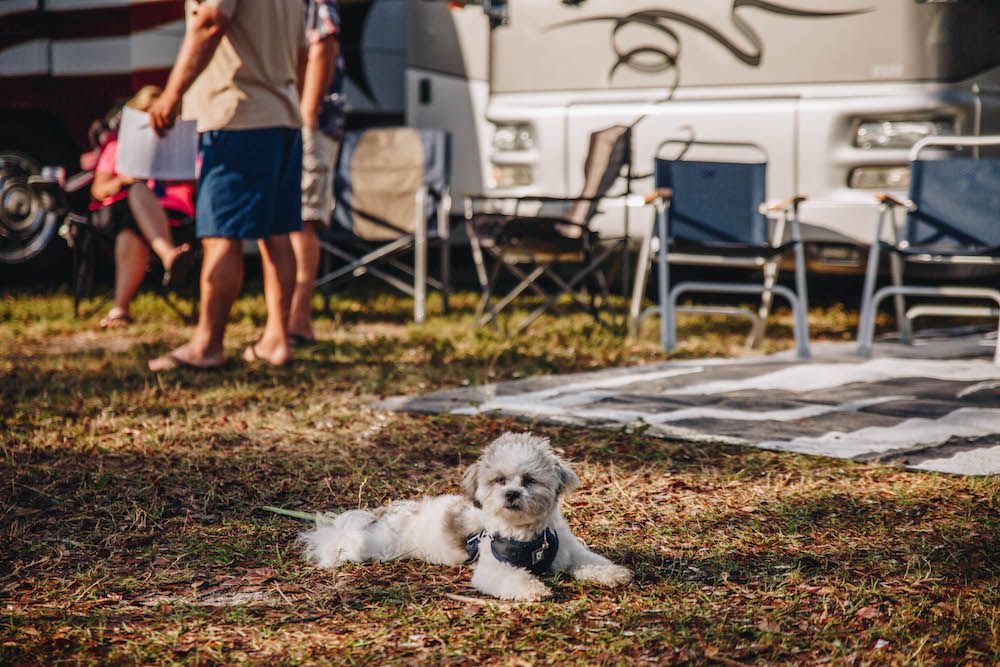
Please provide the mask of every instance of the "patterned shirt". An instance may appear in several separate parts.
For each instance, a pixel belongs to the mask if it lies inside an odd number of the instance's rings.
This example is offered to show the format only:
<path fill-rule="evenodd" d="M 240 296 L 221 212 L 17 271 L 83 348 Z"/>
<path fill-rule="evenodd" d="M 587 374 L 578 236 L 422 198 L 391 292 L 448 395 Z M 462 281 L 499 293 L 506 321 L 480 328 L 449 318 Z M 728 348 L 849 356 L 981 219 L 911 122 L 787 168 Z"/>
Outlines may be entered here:
<path fill-rule="evenodd" d="M 335 62 L 332 82 L 323 98 L 318 117 L 318 128 L 337 141 L 343 138 L 345 115 L 345 100 L 343 92 L 346 68 L 342 54 L 339 51 Z M 331 35 L 339 37 L 341 24 L 337 0 L 304 0 L 306 11 L 306 35 L 309 43 L 314 44 Z"/>

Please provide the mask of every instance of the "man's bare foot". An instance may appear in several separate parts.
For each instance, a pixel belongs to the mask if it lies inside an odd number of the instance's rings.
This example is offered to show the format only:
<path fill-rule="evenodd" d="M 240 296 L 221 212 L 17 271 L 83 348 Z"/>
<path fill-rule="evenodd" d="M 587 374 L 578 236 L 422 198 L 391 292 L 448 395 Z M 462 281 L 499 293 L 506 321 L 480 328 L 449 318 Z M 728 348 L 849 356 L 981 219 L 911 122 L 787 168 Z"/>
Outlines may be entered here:
<path fill-rule="evenodd" d="M 291 355 L 287 344 L 271 343 L 262 338 L 248 346 L 244 351 L 242 357 L 247 363 L 263 362 L 275 366 L 280 366 L 288 363 L 291 359 Z"/>
<path fill-rule="evenodd" d="M 174 370 L 180 368 L 190 368 L 202 370 L 218 369 L 225 364 L 225 357 L 220 353 L 216 355 L 203 355 L 191 348 L 190 344 L 186 344 L 162 356 L 148 362 L 149 370 L 156 372 Z"/>

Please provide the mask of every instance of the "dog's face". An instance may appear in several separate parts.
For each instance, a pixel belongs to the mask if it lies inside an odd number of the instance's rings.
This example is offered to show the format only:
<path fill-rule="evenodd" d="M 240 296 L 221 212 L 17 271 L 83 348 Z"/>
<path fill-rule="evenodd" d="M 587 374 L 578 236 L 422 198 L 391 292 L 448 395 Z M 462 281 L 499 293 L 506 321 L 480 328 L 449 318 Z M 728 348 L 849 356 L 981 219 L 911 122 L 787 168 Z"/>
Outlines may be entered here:
<path fill-rule="evenodd" d="M 527 433 L 506 433 L 488 446 L 481 457 L 468 469 L 462 481 L 462 488 L 466 496 L 474 503 L 490 514 L 513 526 L 523 526 L 536 523 L 548 516 L 563 493 L 570 491 L 579 484 L 579 479 L 566 463 L 553 452 L 547 439 Z"/>

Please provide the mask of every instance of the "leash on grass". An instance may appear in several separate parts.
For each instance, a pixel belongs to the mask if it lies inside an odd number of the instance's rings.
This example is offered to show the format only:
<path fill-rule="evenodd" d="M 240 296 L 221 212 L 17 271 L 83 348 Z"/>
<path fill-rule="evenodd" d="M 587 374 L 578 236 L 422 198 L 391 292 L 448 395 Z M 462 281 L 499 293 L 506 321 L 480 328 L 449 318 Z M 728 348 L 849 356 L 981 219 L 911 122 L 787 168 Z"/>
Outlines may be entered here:
<path fill-rule="evenodd" d="M 271 506 L 261 506 L 260 509 L 277 514 L 312 522 L 316 522 L 317 516 L 315 513 L 304 512 L 296 510 L 292 510 Z"/>

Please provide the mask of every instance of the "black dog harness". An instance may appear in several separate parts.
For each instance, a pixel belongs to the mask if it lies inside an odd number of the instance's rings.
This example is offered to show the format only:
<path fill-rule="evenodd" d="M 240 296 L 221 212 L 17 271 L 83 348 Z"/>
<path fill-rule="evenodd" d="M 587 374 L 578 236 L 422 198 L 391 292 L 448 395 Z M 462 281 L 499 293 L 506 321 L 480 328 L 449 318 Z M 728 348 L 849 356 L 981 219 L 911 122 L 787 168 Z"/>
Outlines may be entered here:
<path fill-rule="evenodd" d="M 558 549 L 558 539 L 556 533 L 548 527 L 543 532 L 535 534 L 529 541 L 522 541 L 491 535 L 491 552 L 498 561 L 528 570 L 536 575 L 542 575 L 548 571 L 555 559 Z M 474 562 L 478 559 L 480 542 L 488 534 L 484 531 L 466 538 L 466 550 L 468 554 L 467 564 Z"/>

